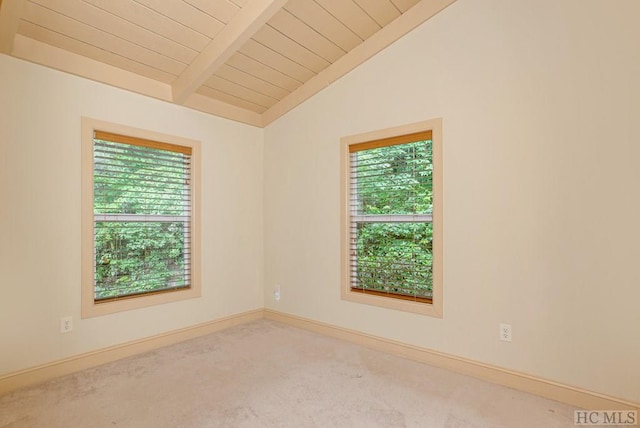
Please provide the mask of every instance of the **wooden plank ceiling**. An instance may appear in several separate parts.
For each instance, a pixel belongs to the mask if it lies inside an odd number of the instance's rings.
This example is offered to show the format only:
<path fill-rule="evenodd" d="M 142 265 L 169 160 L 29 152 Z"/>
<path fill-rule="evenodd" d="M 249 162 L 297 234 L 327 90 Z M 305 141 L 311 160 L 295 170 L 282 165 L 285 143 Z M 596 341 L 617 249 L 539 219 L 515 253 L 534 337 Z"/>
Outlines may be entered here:
<path fill-rule="evenodd" d="M 263 127 L 308 98 L 456 0 L 0 0 L 0 52 L 24 59 L 232 119 Z"/>

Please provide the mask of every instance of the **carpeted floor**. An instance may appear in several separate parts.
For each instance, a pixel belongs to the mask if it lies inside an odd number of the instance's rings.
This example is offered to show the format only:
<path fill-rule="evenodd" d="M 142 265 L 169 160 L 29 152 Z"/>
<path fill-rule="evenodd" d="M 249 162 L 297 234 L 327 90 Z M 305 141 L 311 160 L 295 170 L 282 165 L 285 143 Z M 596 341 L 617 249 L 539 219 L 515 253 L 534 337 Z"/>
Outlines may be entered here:
<path fill-rule="evenodd" d="M 261 320 L 196 339 L 71 375 L 0 397 L 0 427 L 135 427 L 386 427 L 489 427 L 548 428 L 573 426 L 573 407 L 447 371 L 386 354 L 268 320 Z"/>

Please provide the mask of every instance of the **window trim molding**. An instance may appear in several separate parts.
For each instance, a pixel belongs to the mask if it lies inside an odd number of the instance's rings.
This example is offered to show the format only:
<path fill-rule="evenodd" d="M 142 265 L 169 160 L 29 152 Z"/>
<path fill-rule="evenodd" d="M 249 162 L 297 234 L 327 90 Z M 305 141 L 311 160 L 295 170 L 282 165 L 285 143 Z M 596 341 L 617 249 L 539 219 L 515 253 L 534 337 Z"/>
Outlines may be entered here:
<path fill-rule="evenodd" d="M 340 201 L 341 207 L 341 226 L 340 230 L 341 248 L 341 296 L 343 300 L 442 318 L 443 314 L 443 197 L 442 174 L 442 118 L 436 118 L 430 120 L 359 134 L 348 136 L 341 138 L 341 155 L 340 159 L 341 177 Z M 349 160 L 350 146 L 358 144 L 397 137 L 427 131 L 432 131 L 433 153 L 433 196 L 434 200 L 433 215 L 433 295 L 431 303 L 417 302 L 352 291 L 350 279 L 349 252 L 349 231 L 350 227 L 349 200 L 349 191 L 350 185 L 349 172 L 350 164 Z"/>
<path fill-rule="evenodd" d="M 81 318 L 87 318 L 193 298 L 201 297 L 201 260 L 200 237 L 200 171 L 201 145 L 199 141 L 121 125 L 82 116 L 81 123 L 81 284 Z M 93 141 L 95 130 L 174 145 L 190 147 L 192 151 L 192 178 L 191 259 L 191 284 L 189 288 L 145 294 L 97 303 L 94 300 L 94 209 L 93 180 Z"/>

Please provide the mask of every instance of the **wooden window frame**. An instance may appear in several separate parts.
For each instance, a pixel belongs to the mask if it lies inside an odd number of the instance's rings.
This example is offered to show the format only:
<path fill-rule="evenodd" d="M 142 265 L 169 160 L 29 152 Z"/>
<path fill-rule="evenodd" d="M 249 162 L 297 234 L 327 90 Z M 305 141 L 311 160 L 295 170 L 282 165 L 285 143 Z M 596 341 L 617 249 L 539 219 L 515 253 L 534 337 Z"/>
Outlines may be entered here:
<path fill-rule="evenodd" d="M 81 218 L 82 230 L 81 317 L 87 318 L 199 297 L 201 293 L 200 262 L 200 217 L 199 213 L 200 193 L 200 142 L 193 140 L 83 117 L 81 135 L 81 163 L 82 209 Z M 177 151 L 187 147 L 191 152 L 191 263 L 191 285 L 186 288 L 174 289 L 105 300 L 96 302 L 94 296 L 94 214 L 93 175 L 94 171 L 93 156 L 94 150 L 93 145 L 96 132 L 119 135 L 131 139 L 129 144 L 143 144 L 148 147 L 155 142 L 161 147 L 171 147 Z"/>
<path fill-rule="evenodd" d="M 443 314 L 443 224 L 442 151 L 442 119 L 438 118 L 415 123 L 341 138 L 341 296 L 343 300 L 442 318 Z M 350 158 L 351 146 L 366 144 L 371 148 L 390 145 L 397 141 L 402 141 L 408 135 L 430 132 L 433 146 L 433 264 L 432 268 L 433 276 L 433 299 L 409 300 L 399 296 L 390 296 L 383 293 L 365 292 L 351 289 L 350 244 L 350 225 L 351 221 L 350 204 Z"/>

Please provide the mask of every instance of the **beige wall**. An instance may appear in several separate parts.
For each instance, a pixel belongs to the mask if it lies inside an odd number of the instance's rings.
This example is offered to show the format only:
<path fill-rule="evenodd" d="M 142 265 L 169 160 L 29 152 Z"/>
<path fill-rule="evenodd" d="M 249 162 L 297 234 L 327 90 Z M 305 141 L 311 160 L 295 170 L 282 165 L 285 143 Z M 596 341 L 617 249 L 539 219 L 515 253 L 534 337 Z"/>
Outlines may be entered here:
<path fill-rule="evenodd" d="M 265 304 L 273 309 L 433 349 L 630 400 L 640 401 L 640 198 L 640 146 L 637 135 L 640 110 L 640 55 L 638 51 L 640 4 L 637 0 L 560 0 L 461 0 L 265 130 L 264 162 L 265 176 Z M 339 300 L 339 143 L 342 136 L 434 118 L 443 117 L 444 153 L 444 319 L 438 319 Z M 498 325 L 502 322 L 513 324 L 513 343 L 498 341 Z M 281 301 L 273 301 L 273 286 L 281 285 Z"/>
<path fill-rule="evenodd" d="M 523 372 L 631 400 L 640 402 L 640 271 L 636 260 L 640 238 L 640 204 L 637 197 L 640 151 L 636 130 L 640 108 L 639 1 L 631 0 L 544 0 L 459 0 L 454 5 L 263 131 L 46 69 L 0 54 L 0 375 L 90 351 L 261 307 L 266 307 Z M 203 142 L 203 276 L 202 298 L 80 321 L 80 121 L 81 115 L 195 139 Z M 444 118 L 445 261 L 444 319 L 438 319 L 339 300 L 339 140 L 342 136 L 434 118 Z M 510 345 L 497 340 L 499 322 L 512 323 L 514 340 Z M 59 317 L 73 315 L 74 332 L 59 335 Z M 281 285 L 282 300 L 273 301 L 273 285 Z"/>
<path fill-rule="evenodd" d="M 262 130 L 98 84 L 0 55 L 0 251 L 0 375 L 78 354 L 263 307 L 262 276 Z M 84 320 L 80 320 L 80 136 L 81 115 L 202 141 L 202 298 L 190 300 Z M 73 315 L 74 332 L 63 335 L 59 334 L 59 318 Z"/>

